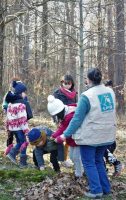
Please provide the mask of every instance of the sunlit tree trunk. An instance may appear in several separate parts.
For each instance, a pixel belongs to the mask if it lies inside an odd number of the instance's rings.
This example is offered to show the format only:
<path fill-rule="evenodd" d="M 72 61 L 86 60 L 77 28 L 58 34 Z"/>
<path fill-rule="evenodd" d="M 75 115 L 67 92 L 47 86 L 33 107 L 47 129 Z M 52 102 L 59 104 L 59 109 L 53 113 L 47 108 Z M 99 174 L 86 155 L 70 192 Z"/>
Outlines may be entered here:
<path fill-rule="evenodd" d="M 2 93 L 2 89 L 3 77 L 3 56 L 4 42 L 4 26 L 3 11 L 3 7 L 2 2 L 4 1 L 0 0 L 0 90 Z"/>
<path fill-rule="evenodd" d="M 119 114 L 125 113 L 124 112 L 124 94 L 123 90 L 125 77 L 125 37 L 124 32 L 125 34 L 124 27 L 125 27 L 124 22 L 124 0 L 119 0 L 121 1 L 116 0 L 115 3 L 116 1 L 115 7 L 116 5 L 116 32 L 117 30 L 116 39 L 116 50 L 115 61 L 115 65 L 116 77 L 115 75 L 116 81 L 116 85 L 118 86 L 116 90 L 116 94 L 118 105 L 117 109 Z"/>

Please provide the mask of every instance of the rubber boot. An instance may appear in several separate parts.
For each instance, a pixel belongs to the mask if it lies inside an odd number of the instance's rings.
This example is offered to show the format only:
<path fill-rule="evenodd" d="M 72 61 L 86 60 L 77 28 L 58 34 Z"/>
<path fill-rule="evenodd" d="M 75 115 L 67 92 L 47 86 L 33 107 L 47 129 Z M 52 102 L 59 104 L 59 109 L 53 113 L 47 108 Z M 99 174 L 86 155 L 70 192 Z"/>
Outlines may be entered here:
<path fill-rule="evenodd" d="M 20 167 L 23 168 L 27 167 L 27 155 L 25 154 L 20 154 Z"/>

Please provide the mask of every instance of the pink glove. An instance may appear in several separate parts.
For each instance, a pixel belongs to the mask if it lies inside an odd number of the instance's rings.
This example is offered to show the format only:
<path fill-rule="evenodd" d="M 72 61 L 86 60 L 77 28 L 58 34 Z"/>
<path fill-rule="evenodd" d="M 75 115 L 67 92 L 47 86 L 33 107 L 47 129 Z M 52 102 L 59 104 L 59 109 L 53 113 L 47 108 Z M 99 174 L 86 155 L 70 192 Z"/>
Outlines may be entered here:
<path fill-rule="evenodd" d="M 63 143 L 65 140 L 66 139 L 63 134 L 62 135 L 57 137 L 55 140 L 55 142 L 59 143 Z"/>
<path fill-rule="evenodd" d="M 50 136 L 55 139 L 57 137 L 55 133 L 54 133 Z"/>
<path fill-rule="evenodd" d="M 26 129 L 22 131 L 26 134 L 28 134 L 30 130 L 28 129 Z"/>
<path fill-rule="evenodd" d="M 4 153 L 4 155 L 7 155 L 10 151 L 13 146 L 13 144 L 10 144 L 6 149 Z"/>
<path fill-rule="evenodd" d="M 27 149 L 27 147 L 29 143 L 28 142 L 24 142 L 21 146 L 20 148 L 20 152 L 24 150 L 26 147 Z"/>

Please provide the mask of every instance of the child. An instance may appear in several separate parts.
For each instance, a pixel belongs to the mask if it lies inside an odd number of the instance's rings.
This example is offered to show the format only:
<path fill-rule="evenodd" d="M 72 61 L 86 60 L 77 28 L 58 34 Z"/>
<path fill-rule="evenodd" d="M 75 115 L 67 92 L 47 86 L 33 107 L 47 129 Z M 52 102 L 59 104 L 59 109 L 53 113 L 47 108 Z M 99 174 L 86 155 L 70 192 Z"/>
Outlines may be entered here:
<path fill-rule="evenodd" d="M 54 141 L 50 139 L 51 134 L 52 136 L 53 131 L 50 129 L 49 128 L 40 126 L 40 127 L 33 128 L 28 134 L 28 137 L 30 144 L 35 146 L 35 148 L 33 152 L 33 160 L 35 164 L 41 171 L 45 169 L 45 165 L 43 155 L 49 153 L 50 153 L 50 161 L 52 164 L 55 171 L 58 172 L 60 171 L 60 167 L 58 163 L 57 157 L 58 157 L 57 145 Z"/>
<path fill-rule="evenodd" d="M 8 93 L 10 90 L 13 94 L 13 89 L 12 85 L 13 81 L 17 81 L 20 82 L 20 79 L 18 77 L 14 77 L 11 81 L 10 85 L 9 90 L 5 95 L 3 99 L 2 108 L 3 111 L 6 115 L 7 111 L 8 103 L 5 101 L 7 100 L 5 100 Z M 7 140 L 6 144 L 7 142 L 7 147 L 5 151 L 5 156 L 8 152 L 9 153 L 10 150 L 13 146 L 13 135 L 12 133 L 11 135 L 9 130 L 7 130 Z"/>
<path fill-rule="evenodd" d="M 20 151 L 20 165 L 21 167 L 25 167 L 27 164 L 27 157 L 26 153 L 27 145 L 26 138 L 25 134 L 29 132 L 28 123 L 28 118 L 29 120 L 32 116 L 32 112 L 30 106 L 28 102 L 24 100 L 25 95 L 25 91 L 27 90 L 26 86 L 21 82 L 19 82 L 13 81 L 12 86 L 13 84 L 14 92 L 13 94 L 10 90 L 6 96 L 5 100 L 8 104 L 7 113 L 7 118 L 6 122 L 7 130 L 11 131 L 10 132 L 10 134 L 12 134 L 15 136 L 16 140 L 16 145 L 13 147 L 11 149 L 7 156 L 14 164 L 17 164 L 16 159 L 16 157 L 19 153 Z"/>
<path fill-rule="evenodd" d="M 20 84 L 21 83 L 22 83 L 18 77 L 13 77 L 15 78 L 12 78 L 10 85 L 9 91 L 6 93 L 3 99 L 2 108 L 5 114 L 7 113 L 8 104 L 6 100 L 5 100 L 7 96 L 11 96 L 10 100 L 11 98 L 11 103 L 13 103 L 18 98 L 16 94 L 14 94 L 14 90 L 15 91 L 13 87 L 13 84 L 15 81 Z M 10 151 L 13 146 L 13 133 L 8 130 L 7 131 L 8 136 L 7 139 L 7 147 L 5 151 L 5 155 L 7 155 Z M 33 116 L 30 108 L 29 111 L 29 116 L 27 116 L 28 118 L 28 120 L 32 118 Z M 25 94 L 23 98 L 25 101 L 28 101 L 26 94 Z M 28 103 L 28 105 L 27 108 L 29 105 Z"/>
<path fill-rule="evenodd" d="M 121 163 L 113 154 L 116 148 L 116 140 L 113 144 L 109 145 L 107 151 L 106 149 L 104 157 L 106 162 L 107 163 L 108 163 L 114 166 L 114 171 L 113 175 L 116 176 L 120 175 L 123 167 Z M 112 80 L 109 80 L 105 82 L 105 86 L 112 88 L 113 88 L 113 84 Z"/>
<path fill-rule="evenodd" d="M 65 130 L 69 124 L 74 114 L 76 108 L 76 104 L 72 104 L 67 106 L 68 105 L 64 105 L 62 101 L 58 99 L 51 95 L 49 95 L 48 98 L 48 106 L 47 104 L 48 111 L 53 118 L 59 125 L 58 129 L 53 133 L 51 137 L 60 143 L 60 141 L 56 140 Z M 83 169 L 80 154 L 80 150 L 79 146 L 77 146 L 72 138 L 71 137 L 67 139 L 66 142 L 70 147 L 70 158 L 74 164 L 75 170 L 75 179 L 82 177 L 83 171 Z"/>
<path fill-rule="evenodd" d="M 66 105 L 67 105 L 71 104 L 76 103 L 77 96 L 77 92 L 75 91 L 74 84 L 75 86 L 73 78 L 71 75 L 65 75 L 61 77 L 60 87 L 55 91 L 53 95 L 54 95 L 55 98 L 59 99 Z M 68 153 L 69 147 L 65 142 L 65 162 L 64 160 L 63 165 L 68 166 L 66 167 L 70 167 L 71 165 L 71 163 L 68 158 Z"/>

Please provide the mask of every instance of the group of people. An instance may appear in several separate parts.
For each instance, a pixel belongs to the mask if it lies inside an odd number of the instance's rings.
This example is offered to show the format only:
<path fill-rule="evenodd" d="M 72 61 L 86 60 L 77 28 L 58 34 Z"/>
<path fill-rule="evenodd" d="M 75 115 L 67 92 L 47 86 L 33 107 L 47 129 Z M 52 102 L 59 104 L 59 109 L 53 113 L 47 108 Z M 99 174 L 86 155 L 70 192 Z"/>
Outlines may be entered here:
<path fill-rule="evenodd" d="M 6 112 L 6 126 L 8 133 L 7 148 L 5 154 L 13 163 L 17 164 L 16 157 L 20 152 L 20 166 L 22 167 L 27 166 L 27 158 L 26 151 L 28 143 L 29 143 L 35 147 L 33 151 L 33 161 L 36 167 L 40 170 L 45 170 L 45 165 L 43 155 L 50 152 L 50 161 L 52 164 L 55 171 L 60 173 L 60 168 L 59 161 L 67 160 L 69 151 L 69 156 L 74 165 L 74 173 L 75 179 L 81 178 L 85 172 L 88 182 L 87 191 L 83 194 L 90 198 L 100 198 L 104 195 L 110 194 L 111 190 L 110 183 L 107 174 L 106 163 L 108 162 L 114 166 L 114 175 L 120 174 L 122 167 L 121 162 L 117 160 L 113 153 L 116 147 L 116 140 L 115 136 L 116 130 L 116 122 L 115 109 L 116 105 L 114 92 L 112 88 L 112 83 L 110 80 L 105 84 L 102 83 L 102 72 L 97 68 L 90 68 L 87 73 L 87 89 L 81 95 L 77 104 L 77 94 L 74 85 L 73 79 L 71 75 L 66 75 L 62 77 L 60 87 L 53 94 L 48 96 L 47 109 L 52 118 L 57 125 L 57 130 L 54 131 L 47 127 L 43 126 L 35 127 L 30 130 L 28 127 L 28 120 L 33 117 L 32 113 L 26 94 L 26 86 L 19 80 L 12 80 L 10 90 L 5 96 L 3 104 L 3 108 Z M 13 147 L 13 135 L 16 139 L 16 143 Z"/>

